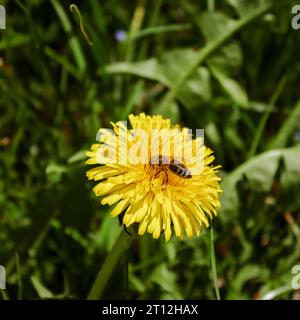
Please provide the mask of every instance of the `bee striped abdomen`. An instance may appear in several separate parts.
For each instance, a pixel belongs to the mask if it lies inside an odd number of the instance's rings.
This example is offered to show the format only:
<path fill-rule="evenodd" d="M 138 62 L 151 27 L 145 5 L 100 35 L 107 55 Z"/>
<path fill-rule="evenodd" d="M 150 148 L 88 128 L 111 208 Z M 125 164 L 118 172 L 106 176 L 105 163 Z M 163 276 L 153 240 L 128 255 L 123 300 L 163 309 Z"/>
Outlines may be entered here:
<path fill-rule="evenodd" d="M 192 176 L 190 170 L 183 165 L 181 164 L 170 164 L 169 167 L 171 171 L 181 177 L 186 178 L 192 178 Z"/>
<path fill-rule="evenodd" d="M 185 178 L 192 178 L 192 176 L 191 171 L 178 161 L 179 160 L 171 159 L 171 160 L 167 157 L 159 155 L 159 156 L 151 158 L 151 163 L 160 167 L 163 168 L 163 167 L 168 168 L 175 174 L 180 177 Z"/>

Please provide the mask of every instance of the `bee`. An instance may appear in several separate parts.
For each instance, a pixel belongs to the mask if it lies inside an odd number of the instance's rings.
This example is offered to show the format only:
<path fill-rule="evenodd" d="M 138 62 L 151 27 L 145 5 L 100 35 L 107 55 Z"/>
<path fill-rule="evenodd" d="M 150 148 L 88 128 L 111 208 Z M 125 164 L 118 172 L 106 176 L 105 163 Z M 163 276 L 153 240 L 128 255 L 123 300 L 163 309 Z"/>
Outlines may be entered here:
<path fill-rule="evenodd" d="M 159 166 L 163 166 L 167 167 L 175 174 L 180 177 L 189 179 L 193 177 L 192 176 L 191 171 L 187 168 L 181 163 L 176 159 L 172 158 L 170 162 L 169 159 L 170 158 L 159 155 L 157 164 L 157 157 L 153 157 L 151 158 L 151 162 L 152 164 L 156 164 Z"/>

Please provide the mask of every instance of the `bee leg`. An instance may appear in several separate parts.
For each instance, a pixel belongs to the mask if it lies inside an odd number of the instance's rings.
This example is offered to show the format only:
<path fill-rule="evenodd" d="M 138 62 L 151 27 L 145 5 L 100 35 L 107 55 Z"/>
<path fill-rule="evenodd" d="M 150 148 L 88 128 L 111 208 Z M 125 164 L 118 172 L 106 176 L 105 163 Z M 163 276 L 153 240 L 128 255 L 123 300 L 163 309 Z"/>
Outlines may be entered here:
<path fill-rule="evenodd" d="M 122 224 L 122 219 L 121 215 L 118 215 L 118 218 L 120 226 L 121 226 L 123 225 L 123 229 L 127 234 L 131 235 L 131 233 L 127 230 L 126 226 Z"/>
<path fill-rule="evenodd" d="M 122 226 L 122 217 L 119 215 L 118 214 L 119 225 Z"/>
<path fill-rule="evenodd" d="M 123 228 L 126 233 L 131 236 L 132 235 L 127 229 L 125 225 L 123 225 Z"/>

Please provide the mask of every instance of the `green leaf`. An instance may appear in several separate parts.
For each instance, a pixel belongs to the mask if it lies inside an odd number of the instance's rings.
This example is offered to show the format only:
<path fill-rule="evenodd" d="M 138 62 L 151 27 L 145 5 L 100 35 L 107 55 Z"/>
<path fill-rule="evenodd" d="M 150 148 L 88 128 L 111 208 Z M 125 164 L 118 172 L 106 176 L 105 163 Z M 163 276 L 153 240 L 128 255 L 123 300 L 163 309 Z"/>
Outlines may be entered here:
<path fill-rule="evenodd" d="M 248 109 L 249 107 L 249 101 L 248 96 L 245 90 L 240 86 L 238 82 L 233 79 L 230 78 L 218 68 L 210 64 L 210 68 L 214 76 L 218 81 L 222 87 L 234 103 L 243 108 Z"/>
<path fill-rule="evenodd" d="M 293 290 L 292 286 L 289 284 L 288 284 L 275 289 L 268 292 L 260 299 L 263 300 L 272 300 L 285 293 Z"/>
<path fill-rule="evenodd" d="M 268 0 L 227 0 L 227 1 L 236 11 L 241 17 L 245 16 L 252 12 L 256 12 L 254 11 L 259 7 L 267 5 L 272 1 Z"/>
<path fill-rule="evenodd" d="M 78 151 L 69 158 L 67 162 L 69 163 L 67 164 L 71 164 L 77 162 L 84 161 L 86 158 L 85 151 L 83 150 L 79 150 L 81 151 Z"/>
<path fill-rule="evenodd" d="M 205 39 L 206 39 L 207 43 L 212 42 L 229 33 L 233 30 L 236 24 L 236 21 L 230 18 L 224 14 L 223 13 L 214 11 L 215 12 L 205 12 L 199 15 L 198 20 L 197 18 L 197 23 L 201 30 Z"/>
<path fill-rule="evenodd" d="M 75 78 L 79 80 L 81 79 L 80 74 L 78 74 L 78 72 L 75 66 L 72 65 L 67 58 L 56 53 L 57 52 L 49 47 L 45 47 L 44 52 L 45 50 L 45 54 L 55 61 L 56 63 L 61 65 L 65 70 Z"/>
<path fill-rule="evenodd" d="M 225 73 L 230 75 L 235 73 L 240 70 L 240 68 L 242 65 L 243 59 L 243 55 L 242 50 L 240 44 L 236 41 L 228 43 L 221 48 L 214 54 L 210 57 L 208 58 L 208 62 L 216 66 Z"/>
<path fill-rule="evenodd" d="M 158 62 L 156 58 L 152 58 L 145 61 L 138 62 L 136 63 L 124 62 L 116 63 L 109 65 L 105 68 L 105 72 L 113 74 L 116 73 L 121 73 L 134 75 L 148 79 L 158 81 L 166 85 L 168 85 L 168 81 L 166 77 L 162 74 L 159 71 L 159 66 Z"/>
<path fill-rule="evenodd" d="M 215 12 L 205 12 L 199 15 L 197 19 L 197 24 L 206 41 L 207 45 L 208 44 L 215 41 L 221 37 L 221 36 L 231 32 L 234 28 L 237 22 L 227 16 L 223 13 L 214 11 Z M 240 67 L 242 62 L 242 52 L 240 47 L 237 42 L 231 42 L 225 45 L 217 52 L 212 55 L 208 60 L 209 62 L 222 71 L 227 73 L 233 68 Z"/>
<path fill-rule="evenodd" d="M 263 279 L 267 277 L 269 273 L 269 271 L 265 269 L 262 269 L 262 267 L 257 265 L 245 265 L 236 275 L 234 279 L 233 278 L 231 282 L 232 290 L 235 294 L 241 292 L 243 287 L 245 283 L 254 278 Z"/>
<path fill-rule="evenodd" d="M 234 22 L 230 22 L 226 29 L 226 30 L 220 32 L 218 36 L 214 34 L 212 40 L 208 41 L 207 45 L 197 52 L 194 59 L 187 65 L 184 72 L 176 81 L 169 92 L 165 96 L 161 103 L 161 109 L 164 110 L 168 109 L 182 87 L 189 79 L 195 72 L 199 66 L 203 62 L 218 49 L 226 43 L 233 35 L 239 31 L 248 24 L 256 19 L 266 12 L 270 9 L 271 5 L 262 5 L 264 6 L 257 7 L 256 10 L 250 13 L 241 19 Z M 207 36 L 211 34 L 211 31 L 205 31 L 205 35 Z M 205 30 L 212 30 L 207 27 Z"/>
<path fill-rule="evenodd" d="M 0 50 L 22 46 L 30 42 L 31 40 L 30 35 L 24 34 L 17 34 L 17 33 L 10 37 L 6 37 L 1 40 L 0 41 Z"/>
<path fill-rule="evenodd" d="M 274 150 L 263 154 L 259 156 L 255 157 L 248 162 L 246 164 L 242 173 L 248 180 L 253 190 L 261 192 L 267 192 L 271 189 L 273 182 L 279 163 L 279 158 L 283 155 L 282 151 L 278 150 Z"/>
<path fill-rule="evenodd" d="M 170 120 L 174 123 L 179 122 L 180 117 L 180 113 L 178 104 L 174 101 L 167 110 L 161 110 L 159 105 L 153 108 L 152 114 L 160 114 L 167 118 L 172 119 Z"/>
<path fill-rule="evenodd" d="M 170 270 L 168 268 L 166 264 L 162 264 L 157 267 L 154 270 L 150 277 L 150 281 L 154 282 L 158 285 L 164 290 L 168 293 L 171 294 L 173 299 L 182 299 L 182 296 L 176 283 L 176 274 Z"/>
<path fill-rule="evenodd" d="M 230 61 L 235 61 L 234 65 L 240 65 L 242 59 L 239 45 L 235 43 L 236 44 L 231 44 L 231 50 L 224 50 L 225 46 L 219 55 L 212 58 L 209 64 L 210 69 L 213 75 L 218 81 L 222 87 L 236 105 L 247 108 L 249 104 L 248 97 L 244 89 L 240 86 L 238 82 L 226 75 L 230 70 L 226 64 Z M 197 20 L 199 27 L 202 32 L 207 43 L 209 43 L 217 39 L 227 32 L 230 32 L 234 28 L 236 21 L 219 12 L 203 12 Z M 225 56 L 225 61 L 221 58 Z M 237 56 L 233 56 L 235 52 Z"/>
<path fill-rule="evenodd" d="M 58 182 L 66 171 L 67 171 L 67 167 L 65 166 L 60 165 L 55 163 L 50 163 L 46 168 L 46 174 L 49 179 L 54 182 Z"/>
<path fill-rule="evenodd" d="M 299 183 L 300 179 L 300 167 L 299 163 L 300 155 L 300 143 L 298 146 L 286 151 L 283 155 L 284 165 L 284 170 L 281 175 L 281 183 L 283 187 L 285 189 L 295 185 Z"/>
<path fill-rule="evenodd" d="M 30 278 L 33 285 L 38 294 L 41 299 L 46 299 L 53 298 L 54 296 L 52 292 L 47 288 L 43 285 L 37 277 L 31 276 Z"/>
<path fill-rule="evenodd" d="M 237 149 L 242 151 L 245 149 L 245 145 L 243 140 L 241 138 L 236 129 L 235 130 L 235 124 L 233 124 L 234 126 L 229 126 L 229 125 L 225 128 L 225 132 L 224 133 L 226 137 L 229 141 L 231 141 L 232 146 Z M 231 124 L 231 121 L 228 123 Z"/>
<path fill-rule="evenodd" d="M 237 182 L 239 177 L 229 174 L 225 179 L 224 177 L 222 184 L 222 188 L 223 192 L 221 196 L 221 211 L 220 218 L 224 220 L 228 220 L 230 215 L 227 215 L 227 213 L 236 213 L 238 209 L 240 204 L 239 197 L 236 187 Z"/>
<path fill-rule="evenodd" d="M 205 129 L 205 134 L 214 146 L 216 146 L 220 147 L 221 145 L 221 141 L 222 141 L 221 137 L 220 132 L 217 126 L 214 122 L 209 122 L 211 123 L 208 123 Z"/>
<path fill-rule="evenodd" d="M 237 188 L 237 183 L 245 177 L 249 182 L 251 189 L 260 192 L 269 192 L 272 186 L 274 178 L 279 166 L 281 159 L 284 161 L 284 170 L 281 176 L 282 187 L 289 188 L 293 186 L 293 184 L 300 180 L 300 167 L 297 160 L 300 158 L 300 144 L 291 148 L 281 149 L 277 149 L 265 152 L 247 161 L 238 167 L 224 178 L 222 184 L 223 193 L 221 197 L 221 204 L 222 202 L 221 210 L 224 212 L 237 212 L 240 203 Z M 226 219 L 226 214 L 224 214 L 224 219 Z"/>
<path fill-rule="evenodd" d="M 183 75 L 187 66 L 188 66 L 195 57 L 196 53 L 193 49 L 176 49 L 165 53 L 159 58 L 153 58 L 143 61 L 135 63 L 125 62 L 112 64 L 105 68 L 105 72 L 110 73 L 122 73 L 134 75 L 159 82 L 170 88 L 172 88 L 174 84 L 174 80 Z M 177 93 L 178 99 L 188 108 L 197 107 L 202 101 L 206 102 L 210 101 L 212 96 L 210 82 L 210 76 L 206 67 L 198 67 L 195 71 L 180 89 Z"/>

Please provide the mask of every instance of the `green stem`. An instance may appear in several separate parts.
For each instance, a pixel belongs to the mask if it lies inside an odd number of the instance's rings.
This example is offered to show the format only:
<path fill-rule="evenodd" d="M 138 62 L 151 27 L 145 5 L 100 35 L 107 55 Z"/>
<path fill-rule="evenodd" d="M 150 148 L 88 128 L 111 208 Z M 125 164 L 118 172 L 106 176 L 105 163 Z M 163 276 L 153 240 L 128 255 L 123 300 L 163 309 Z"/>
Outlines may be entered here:
<path fill-rule="evenodd" d="M 23 293 L 22 280 L 22 273 L 19 259 L 19 255 L 16 253 L 15 252 L 16 262 L 17 279 L 18 285 L 18 300 L 22 300 L 22 295 L 23 297 L 22 291 Z"/>
<path fill-rule="evenodd" d="M 122 230 L 111 251 L 105 261 L 102 267 L 98 273 L 91 289 L 88 295 L 87 300 L 99 300 L 101 297 L 106 285 L 118 263 L 123 254 L 128 250 L 134 238 L 134 237 Z"/>
<path fill-rule="evenodd" d="M 217 273 L 216 260 L 214 246 L 213 225 L 212 227 L 211 225 L 210 232 L 210 249 L 211 263 L 213 279 L 216 296 L 217 300 L 221 300 L 220 295 L 218 284 L 218 278 Z"/>

